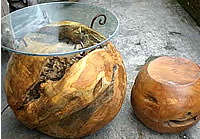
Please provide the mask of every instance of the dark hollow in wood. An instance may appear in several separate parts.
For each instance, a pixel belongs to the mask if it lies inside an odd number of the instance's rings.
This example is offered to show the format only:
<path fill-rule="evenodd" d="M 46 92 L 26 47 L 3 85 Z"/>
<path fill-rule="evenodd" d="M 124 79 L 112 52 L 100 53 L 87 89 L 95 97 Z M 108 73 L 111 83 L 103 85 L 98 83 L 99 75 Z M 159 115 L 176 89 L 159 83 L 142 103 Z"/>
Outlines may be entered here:
<path fill-rule="evenodd" d="M 142 123 L 153 130 L 162 133 L 177 133 L 187 129 L 199 121 L 200 117 L 200 93 L 200 69 L 198 65 L 187 59 L 178 57 L 162 56 L 146 64 L 140 71 L 132 88 L 131 97 L 131 101 L 133 109 L 135 114 Z"/>

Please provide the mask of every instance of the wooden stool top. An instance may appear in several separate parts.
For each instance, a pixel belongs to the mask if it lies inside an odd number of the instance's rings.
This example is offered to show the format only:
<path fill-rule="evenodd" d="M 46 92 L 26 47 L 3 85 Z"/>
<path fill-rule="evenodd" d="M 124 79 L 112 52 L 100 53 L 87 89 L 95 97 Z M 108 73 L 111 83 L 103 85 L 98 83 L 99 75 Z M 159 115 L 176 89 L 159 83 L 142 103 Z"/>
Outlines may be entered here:
<path fill-rule="evenodd" d="M 165 56 L 156 59 L 149 64 L 148 69 L 148 73 L 152 79 L 153 79 L 159 82 L 174 85 L 185 85 L 190 84 L 194 82 L 198 79 L 200 78 L 200 67 L 193 62 L 187 59 L 179 57 L 173 57 Z"/>

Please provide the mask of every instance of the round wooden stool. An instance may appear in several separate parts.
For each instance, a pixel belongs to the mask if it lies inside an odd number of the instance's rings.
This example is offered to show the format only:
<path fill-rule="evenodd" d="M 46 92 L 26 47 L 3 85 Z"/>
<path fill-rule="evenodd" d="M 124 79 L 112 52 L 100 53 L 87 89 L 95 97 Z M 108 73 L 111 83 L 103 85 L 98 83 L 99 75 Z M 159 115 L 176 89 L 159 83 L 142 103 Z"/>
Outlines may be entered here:
<path fill-rule="evenodd" d="M 132 93 L 131 98 L 132 106 L 135 114 L 141 122 L 148 127 L 158 132 L 163 133 L 175 133 L 180 132 L 190 127 L 197 122 L 200 118 L 200 67 L 193 62 L 187 59 L 178 57 L 174 57 L 164 56 L 156 59 L 147 64 L 142 68 L 137 77 L 134 85 L 132 89 Z"/>

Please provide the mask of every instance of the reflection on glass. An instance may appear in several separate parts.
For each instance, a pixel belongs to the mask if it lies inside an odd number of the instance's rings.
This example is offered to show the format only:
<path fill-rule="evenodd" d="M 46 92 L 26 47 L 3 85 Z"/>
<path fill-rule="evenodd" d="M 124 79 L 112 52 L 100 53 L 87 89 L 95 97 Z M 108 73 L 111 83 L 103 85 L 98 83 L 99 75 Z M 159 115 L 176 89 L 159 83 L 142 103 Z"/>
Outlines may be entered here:
<path fill-rule="evenodd" d="M 103 44 L 112 38 L 116 32 L 118 28 L 119 24 L 118 20 L 114 14 L 102 8 L 94 6 L 89 6 L 85 4 L 75 3 L 58 2 L 56 3 L 47 3 L 28 7 L 17 11 L 10 14 L 2 19 L 2 28 L 1 35 L 2 47 L 7 50 L 12 52 L 30 55 L 48 56 L 49 55 L 62 55 L 75 53 L 79 53 L 83 51 L 95 48 Z M 80 27 L 75 27 L 79 22 L 81 26 L 88 28 L 85 33 L 92 31 L 89 27 L 93 18 L 98 14 L 102 14 L 106 16 L 106 23 L 103 25 L 98 24 L 99 20 L 103 20 L 103 17 L 99 17 L 94 23 L 93 28 L 94 29 L 92 34 L 98 34 L 98 32 L 103 35 L 101 39 L 97 38 L 97 40 L 87 44 L 87 39 L 95 39 L 95 36 L 88 37 L 88 34 L 84 34 Z M 70 38 L 70 32 L 80 34 L 78 35 L 74 35 L 78 38 Z M 66 22 L 63 21 L 74 21 L 67 25 L 60 25 Z M 71 31 L 70 27 L 75 28 Z"/>

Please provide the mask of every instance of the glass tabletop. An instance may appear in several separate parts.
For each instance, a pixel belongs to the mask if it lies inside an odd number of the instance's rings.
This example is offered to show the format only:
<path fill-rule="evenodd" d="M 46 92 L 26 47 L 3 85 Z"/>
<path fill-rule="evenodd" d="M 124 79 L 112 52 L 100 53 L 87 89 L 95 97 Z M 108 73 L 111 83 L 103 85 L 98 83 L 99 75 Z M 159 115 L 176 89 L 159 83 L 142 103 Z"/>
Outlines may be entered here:
<path fill-rule="evenodd" d="M 2 48 L 15 53 L 36 56 L 54 56 L 71 54 L 93 49 L 105 43 L 111 39 L 116 33 L 119 27 L 119 22 L 117 17 L 111 12 L 103 8 L 86 4 L 74 2 L 54 2 L 52 3 L 48 3 L 40 4 L 21 9 L 9 14 L 1 19 L 1 36 Z M 71 43 L 75 40 L 72 36 L 69 41 L 67 37 L 71 32 L 75 32 L 73 35 L 78 33 L 83 34 L 85 30 L 87 36 L 87 33 L 91 33 L 94 35 L 91 37 L 84 37 L 85 39 L 94 39 L 94 36 L 102 35 L 101 39 L 93 43 L 88 43 L 87 47 L 83 47 L 79 49 Z M 73 42 L 82 46 L 84 46 L 85 41 Z M 37 48 L 38 51 L 31 49 L 32 47 Z M 55 50 L 50 50 L 50 48 L 58 48 Z M 84 38 L 82 36 L 79 38 Z"/>

